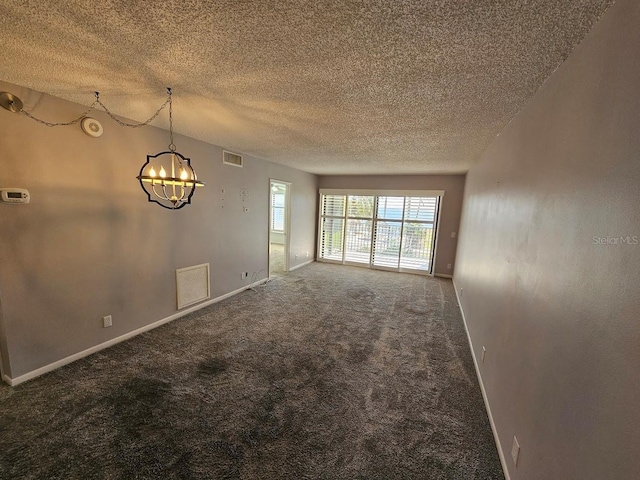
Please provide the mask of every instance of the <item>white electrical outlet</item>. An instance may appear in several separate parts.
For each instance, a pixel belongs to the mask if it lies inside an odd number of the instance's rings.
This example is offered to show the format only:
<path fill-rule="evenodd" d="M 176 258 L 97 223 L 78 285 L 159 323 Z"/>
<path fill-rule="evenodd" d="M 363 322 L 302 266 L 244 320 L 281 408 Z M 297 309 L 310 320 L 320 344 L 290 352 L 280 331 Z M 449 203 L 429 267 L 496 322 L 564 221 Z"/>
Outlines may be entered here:
<path fill-rule="evenodd" d="M 307 250 L 306 254 L 306 258 L 309 258 L 309 253 Z"/>
<path fill-rule="evenodd" d="M 452 264 L 450 263 L 448 264 L 447 265 L 447 269 L 449 269 L 449 270 L 452 268 Z"/>
<path fill-rule="evenodd" d="M 451 238 L 456 238 L 456 232 L 452 232 L 451 234 Z"/>
<path fill-rule="evenodd" d="M 111 315 L 107 315 L 102 318 L 103 322 L 103 328 L 107 328 L 112 326 L 112 317 Z"/>
<path fill-rule="evenodd" d="M 248 272 L 241 272 L 241 279 L 244 279 L 248 277 Z"/>
<path fill-rule="evenodd" d="M 486 349 L 483 345 L 482 348 L 482 352 L 481 361 L 484 363 L 486 353 Z"/>
<path fill-rule="evenodd" d="M 520 446 L 516 436 L 514 434 L 511 455 L 515 466 L 517 466 L 518 462 L 519 454 L 520 450 Z"/>

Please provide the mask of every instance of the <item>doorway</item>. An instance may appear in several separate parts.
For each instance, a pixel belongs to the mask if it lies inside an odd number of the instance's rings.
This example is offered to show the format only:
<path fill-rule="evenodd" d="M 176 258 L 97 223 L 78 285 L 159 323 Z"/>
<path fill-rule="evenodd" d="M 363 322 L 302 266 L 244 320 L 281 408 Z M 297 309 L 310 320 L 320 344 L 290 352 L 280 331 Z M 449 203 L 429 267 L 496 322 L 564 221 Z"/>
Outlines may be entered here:
<path fill-rule="evenodd" d="M 281 276 L 289 271 L 290 231 L 290 191 L 291 183 L 279 180 L 271 179 L 269 189 L 269 278 Z"/>

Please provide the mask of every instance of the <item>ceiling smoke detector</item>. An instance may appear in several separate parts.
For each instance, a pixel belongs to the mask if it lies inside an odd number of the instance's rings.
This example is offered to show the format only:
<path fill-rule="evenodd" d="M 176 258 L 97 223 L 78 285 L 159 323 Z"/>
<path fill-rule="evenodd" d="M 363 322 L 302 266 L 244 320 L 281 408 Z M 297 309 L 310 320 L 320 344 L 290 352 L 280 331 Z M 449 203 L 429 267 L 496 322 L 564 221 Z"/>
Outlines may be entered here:
<path fill-rule="evenodd" d="M 90 136 L 95 138 L 100 137 L 103 133 L 103 128 L 100 122 L 93 118 L 89 117 L 85 117 L 81 122 L 81 127 L 84 133 Z"/>

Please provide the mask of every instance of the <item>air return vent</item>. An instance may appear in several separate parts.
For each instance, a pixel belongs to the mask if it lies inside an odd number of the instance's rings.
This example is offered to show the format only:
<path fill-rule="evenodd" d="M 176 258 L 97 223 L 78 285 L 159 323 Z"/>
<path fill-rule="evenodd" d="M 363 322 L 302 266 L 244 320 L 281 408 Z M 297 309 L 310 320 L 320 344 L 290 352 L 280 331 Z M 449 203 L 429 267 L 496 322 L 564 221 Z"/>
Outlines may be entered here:
<path fill-rule="evenodd" d="M 210 286 L 209 263 L 176 270 L 177 300 L 177 308 L 180 309 L 207 299 L 210 297 Z"/>
<path fill-rule="evenodd" d="M 242 155 L 237 154 L 227 151 L 223 151 L 223 163 L 225 164 L 234 166 L 243 168 L 243 159 Z"/>

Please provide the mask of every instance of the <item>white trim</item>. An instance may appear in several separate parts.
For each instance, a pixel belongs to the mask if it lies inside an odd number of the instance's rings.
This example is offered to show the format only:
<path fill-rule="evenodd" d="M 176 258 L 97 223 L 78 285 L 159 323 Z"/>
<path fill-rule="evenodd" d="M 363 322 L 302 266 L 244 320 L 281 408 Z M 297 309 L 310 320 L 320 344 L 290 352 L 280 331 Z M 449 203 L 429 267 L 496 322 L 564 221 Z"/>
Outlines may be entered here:
<path fill-rule="evenodd" d="M 434 273 L 433 277 L 434 276 L 436 277 L 452 279 L 453 277 L 452 275 L 448 274 L 444 274 Z"/>
<path fill-rule="evenodd" d="M 473 346 L 466 319 L 455 282 L 453 279 L 453 284 L 456 297 L 460 310 L 468 341 L 480 386 L 483 398 L 497 448 L 503 471 L 506 480 L 511 480 L 507 466 L 506 460 L 496 428 L 486 392 Z"/>
<path fill-rule="evenodd" d="M 273 198 L 271 188 L 273 183 L 279 184 L 285 186 L 284 228 L 284 232 L 280 232 L 284 237 L 284 271 L 286 272 L 290 271 L 291 232 L 291 193 L 292 183 L 286 181 L 270 178 L 269 181 L 269 207 L 268 244 L 268 268 L 270 271 L 271 255 L 271 244 L 270 237 L 272 218 L 272 202 Z M 270 276 L 269 271 L 266 276 Z"/>
<path fill-rule="evenodd" d="M 436 268 L 437 254 L 439 242 L 440 228 L 440 223 L 442 215 L 442 206 L 443 194 L 437 201 L 437 207 L 436 211 L 437 215 L 437 221 L 434 225 L 436 234 L 434 239 L 433 254 L 431 259 L 431 275 L 434 276 L 435 274 Z"/>
<path fill-rule="evenodd" d="M 15 386 L 44 374 L 50 372 L 75 361 L 117 344 L 143 333 L 156 328 L 188 314 L 228 298 L 249 289 L 265 283 L 268 279 L 265 278 L 216 298 L 206 301 L 197 305 L 180 311 L 170 316 L 122 335 L 59 360 L 17 377 L 12 378 L 7 375 L 3 375 L 3 380 L 11 386 Z"/>
<path fill-rule="evenodd" d="M 324 262 L 325 260 L 321 257 L 322 253 L 322 217 L 323 219 L 322 210 L 323 207 L 322 202 L 322 196 L 323 194 L 319 192 L 318 207 L 318 216 L 317 239 L 317 248 L 316 252 L 317 252 L 319 262 Z"/>
<path fill-rule="evenodd" d="M 289 271 L 293 271 L 297 269 L 301 268 L 315 261 L 315 259 L 311 259 L 303 263 L 290 268 Z"/>
<path fill-rule="evenodd" d="M 445 190 L 399 190 L 355 189 L 320 189 L 318 193 L 326 195 L 359 195 L 382 196 L 445 196 Z"/>

